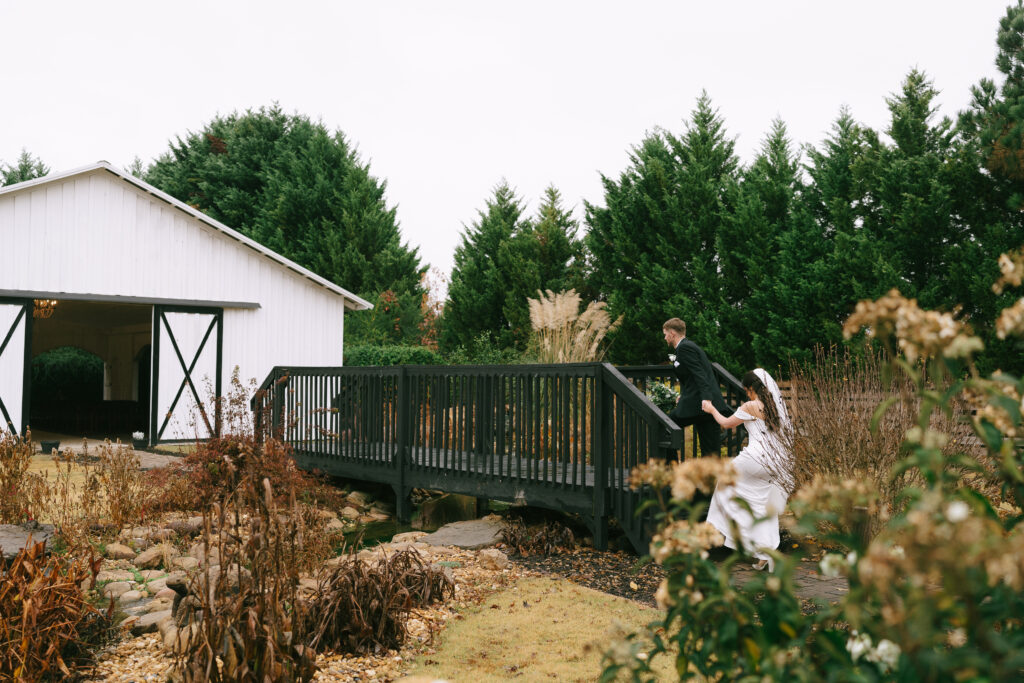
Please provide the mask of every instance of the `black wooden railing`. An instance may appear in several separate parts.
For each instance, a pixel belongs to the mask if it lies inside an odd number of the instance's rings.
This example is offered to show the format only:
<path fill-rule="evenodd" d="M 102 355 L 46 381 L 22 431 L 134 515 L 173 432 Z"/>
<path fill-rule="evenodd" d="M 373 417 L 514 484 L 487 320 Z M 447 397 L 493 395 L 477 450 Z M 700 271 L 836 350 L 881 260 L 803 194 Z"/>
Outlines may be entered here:
<path fill-rule="evenodd" d="M 276 367 L 252 400 L 258 434 L 272 435 L 289 443 L 301 468 L 322 470 L 328 474 L 391 484 L 396 492 L 398 517 L 409 520 L 408 494 L 415 486 L 499 500 L 517 500 L 581 515 L 592 528 L 597 548 L 606 544 L 608 517 L 616 518 L 636 547 L 645 550 L 650 531 L 651 517 L 633 515 L 641 500 L 628 484 L 630 470 L 651 458 L 675 458 L 684 445 L 682 431 L 645 396 L 641 387 L 664 369 L 627 368 L 628 376 L 606 362 L 556 365 L 470 366 L 417 366 L 325 368 Z"/>
<path fill-rule="evenodd" d="M 659 382 L 669 385 L 678 392 L 679 384 L 672 367 L 668 365 L 658 366 L 619 366 L 618 370 L 635 384 L 642 392 L 646 393 L 650 384 L 654 382 Z M 740 381 L 718 363 L 712 363 L 712 368 L 726 403 L 734 408 L 745 402 L 747 398 Z M 745 429 L 737 428 L 724 431 L 722 443 L 726 455 L 732 457 L 738 454 L 746 437 Z M 684 457 L 691 457 L 700 453 L 696 432 L 693 428 L 687 428 L 689 435 L 685 443 Z"/>

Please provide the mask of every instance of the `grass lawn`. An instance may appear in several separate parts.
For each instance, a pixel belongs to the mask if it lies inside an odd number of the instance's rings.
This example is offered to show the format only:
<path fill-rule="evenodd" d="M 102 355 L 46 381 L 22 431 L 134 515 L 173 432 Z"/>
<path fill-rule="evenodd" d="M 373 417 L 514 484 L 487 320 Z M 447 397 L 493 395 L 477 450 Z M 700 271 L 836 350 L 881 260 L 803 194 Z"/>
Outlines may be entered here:
<path fill-rule="evenodd" d="M 478 683 L 516 678 L 532 681 L 596 681 L 601 671 L 601 654 L 606 644 L 609 627 L 617 620 L 628 630 L 639 630 L 661 615 L 656 609 L 577 585 L 560 578 L 522 578 L 515 585 L 490 596 L 479 605 L 464 612 L 463 619 L 451 621 L 440 635 L 435 652 L 418 656 L 410 675 Z M 676 680 L 671 657 L 662 655 L 655 659 L 657 680 Z M 592 643 L 597 646 L 586 651 L 586 646 Z"/>

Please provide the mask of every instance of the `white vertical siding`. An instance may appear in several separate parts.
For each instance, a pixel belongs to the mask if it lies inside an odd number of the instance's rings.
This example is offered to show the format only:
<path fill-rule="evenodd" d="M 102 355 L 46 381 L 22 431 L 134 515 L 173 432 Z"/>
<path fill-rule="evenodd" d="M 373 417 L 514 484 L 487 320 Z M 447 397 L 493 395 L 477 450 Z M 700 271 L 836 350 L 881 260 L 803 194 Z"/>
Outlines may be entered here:
<path fill-rule="evenodd" d="M 225 389 L 233 366 L 239 366 L 241 378 L 263 380 L 273 365 L 341 365 L 344 299 L 165 202 L 101 169 L 0 196 L 0 289 L 61 292 L 194 301 L 234 301 L 259 303 L 260 309 L 227 309 L 224 318 L 223 380 Z"/>

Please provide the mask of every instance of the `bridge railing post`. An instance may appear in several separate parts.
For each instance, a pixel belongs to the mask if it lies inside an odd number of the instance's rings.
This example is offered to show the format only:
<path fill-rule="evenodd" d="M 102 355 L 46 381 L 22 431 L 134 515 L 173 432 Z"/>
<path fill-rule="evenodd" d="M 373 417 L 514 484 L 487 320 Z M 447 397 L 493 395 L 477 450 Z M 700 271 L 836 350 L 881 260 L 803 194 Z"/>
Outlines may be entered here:
<path fill-rule="evenodd" d="M 410 445 L 411 420 L 414 411 L 410 408 L 410 381 L 407 370 L 403 365 L 398 368 L 395 413 L 395 417 L 397 424 L 397 434 L 393 465 L 395 470 L 393 486 L 396 496 L 396 516 L 400 522 L 407 523 L 411 520 L 411 511 L 407 488 L 408 464 L 411 456 Z"/>
<path fill-rule="evenodd" d="M 599 550 L 605 550 L 608 542 L 608 475 L 610 455 L 612 451 L 611 436 L 612 406 L 611 401 L 614 394 L 606 389 L 601 365 L 596 365 L 594 369 L 594 407 L 591 417 L 592 454 L 594 470 L 594 486 L 593 495 L 594 547 Z"/>
<path fill-rule="evenodd" d="M 278 440 L 283 441 L 285 437 L 285 424 L 286 414 L 285 407 L 287 384 L 286 379 L 279 376 L 275 373 L 274 382 L 272 386 L 272 410 L 271 433 L 273 437 Z"/>

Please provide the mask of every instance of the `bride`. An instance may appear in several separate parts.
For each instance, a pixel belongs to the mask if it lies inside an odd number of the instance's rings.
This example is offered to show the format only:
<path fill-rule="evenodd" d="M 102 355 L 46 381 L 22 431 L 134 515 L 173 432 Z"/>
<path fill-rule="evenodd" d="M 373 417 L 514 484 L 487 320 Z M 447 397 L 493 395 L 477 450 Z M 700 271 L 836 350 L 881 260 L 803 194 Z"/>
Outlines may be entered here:
<path fill-rule="evenodd" d="M 734 549 L 741 548 L 759 560 L 753 568 L 774 570 L 774 560 L 764 551 L 777 548 L 780 542 L 778 514 L 784 509 L 788 493 L 779 480 L 788 478 L 791 460 L 789 447 L 791 424 L 777 384 L 765 370 L 759 368 L 743 376 L 742 383 L 749 399 L 728 418 L 722 416 L 709 401 L 703 401 L 701 409 L 711 414 L 723 428 L 731 428 L 743 423 L 749 435 L 748 443 L 732 462 L 738 474 L 735 484 L 730 486 L 716 486 L 706 519 L 725 536 L 725 546 Z M 738 531 L 739 544 L 733 534 Z"/>

